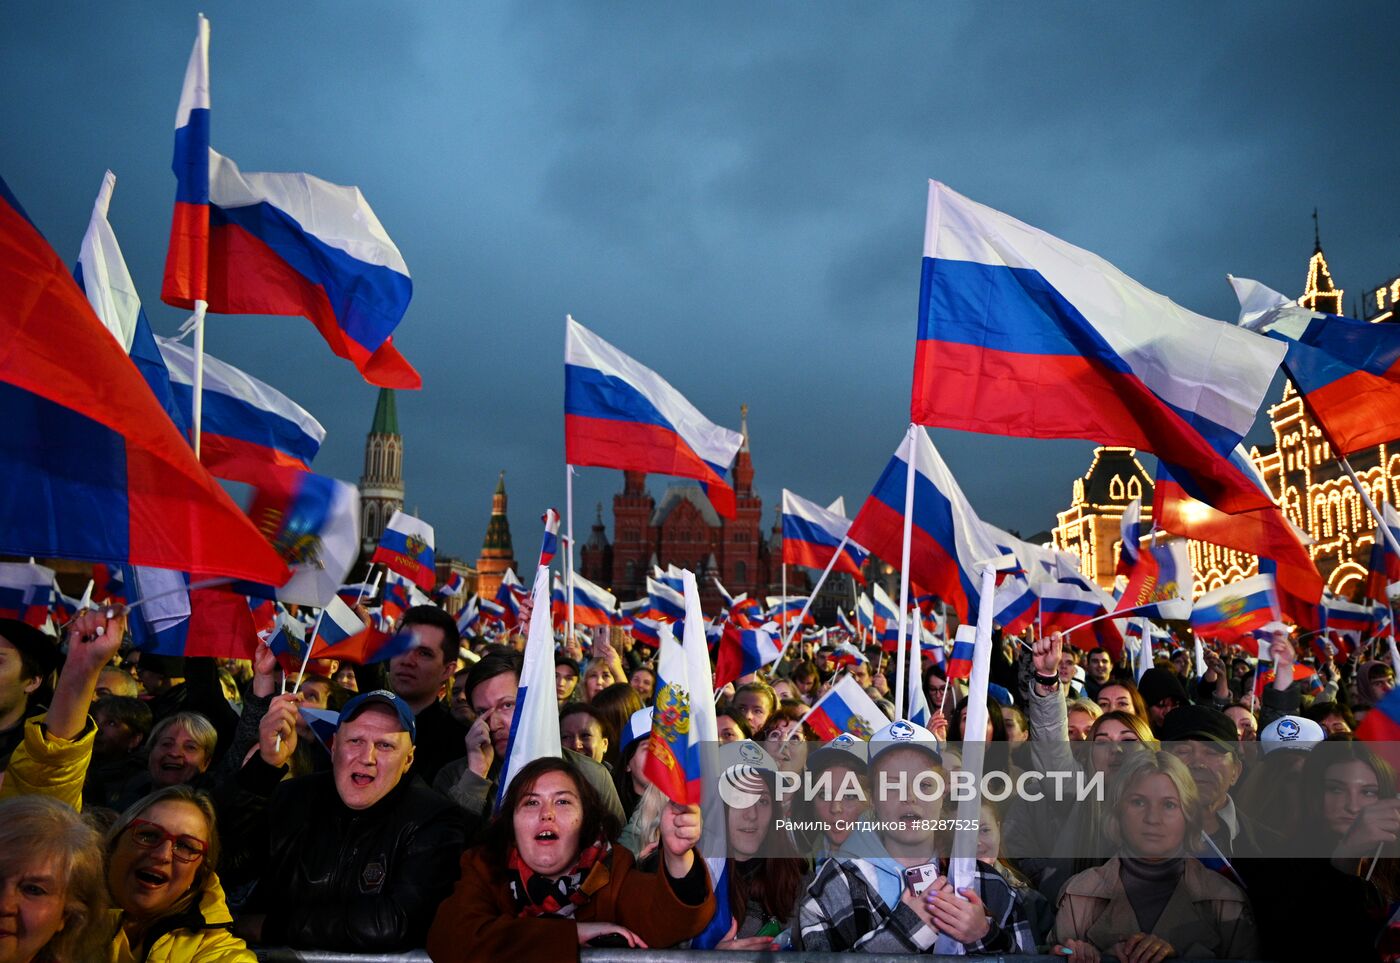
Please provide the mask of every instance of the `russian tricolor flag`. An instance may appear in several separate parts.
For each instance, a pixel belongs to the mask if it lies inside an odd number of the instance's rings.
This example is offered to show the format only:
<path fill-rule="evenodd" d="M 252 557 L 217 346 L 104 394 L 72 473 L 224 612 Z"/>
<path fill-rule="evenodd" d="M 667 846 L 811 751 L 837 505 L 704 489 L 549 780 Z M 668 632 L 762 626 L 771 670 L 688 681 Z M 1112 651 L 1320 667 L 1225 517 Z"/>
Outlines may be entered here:
<path fill-rule="evenodd" d="M 341 187 L 304 173 L 242 173 L 235 163 L 210 148 L 209 23 L 201 15 L 177 113 L 173 167 L 178 183 L 162 300 L 187 309 L 204 299 L 213 313 L 305 316 L 318 328 L 334 353 L 353 362 L 368 382 L 385 387 L 421 388 L 421 379 L 393 345 L 391 336 L 406 311 L 413 288 L 405 261 L 357 187 Z"/>
<path fill-rule="evenodd" d="M 845 517 L 783 489 L 782 496 L 782 562 L 788 564 L 824 570 L 840 547 L 840 553 L 831 571 L 848 572 L 862 581 L 861 567 L 868 555 L 859 545 L 852 544 L 846 537 L 851 524 Z"/>
<path fill-rule="evenodd" d="M 554 638 L 549 620 L 541 616 L 549 603 L 550 575 L 548 568 L 539 567 L 532 588 L 533 612 L 542 614 L 531 619 L 519 679 L 519 687 L 506 750 L 501 764 L 495 806 L 499 806 L 515 775 L 534 759 L 562 756 L 559 725 L 559 709 L 554 672 Z"/>
<path fill-rule="evenodd" d="M 1115 574 L 1129 575 L 1141 556 L 1141 541 L 1148 534 L 1141 519 L 1141 498 L 1134 498 L 1124 511 L 1120 521 L 1120 553 Z"/>
<path fill-rule="evenodd" d="M 1327 633 L 1336 633 L 1351 643 L 1353 647 L 1359 646 L 1361 641 L 1375 632 L 1378 612 L 1377 607 L 1369 604 L 1354 603 L 1329 593 L 1324 593 L 1321 605 L 1323 630 Z M 1380 613 L 1385 611 L 1382 606 Z"/>
<path fill-rule="evenodd" d="M 384 563 L 389 570 L 407 577 L 426 592 L 431 590 L 436 581 L 434 562 L 434 532 L 432 526 L 397 509 L 382 533 L 379 544 L 371 559 L 371 563 Z"/>
<path fill-rule="evenodd" d="M 572 580 L 574 608 L 573 615 L 574 624 L 588 626 L 610 626 L 619 623 L 616 598 L 608 591 L 573 572 Z M 567 594 L 554 603 L 556 620 L 567 620 Z"/>
<path fill-rule="evenodd" d="M 949 681 L 957 679 L 966 680 L 970 679 L 975 647 L 975 627 L 964 624 L 959 626 L 947 664 L 947 677 Z"/>
<path fill-rule="evenodd" d="M 0 462 L 6 466 L 4 493 L 0 498 L 0 553 L 157 567 L 273 583 L 285 581 L 288 570 L 221 487 L 200 464 L 121 346 L 100 321 L 63 263 L 30 221 L 5 184 L 0 184 L 0 345 L 0 410 L 6 413 L 6 429 L 0 437 Z"/>
<path fill-rule="evenodd" d="M 680 591 L 668 584 L 658 570 L 656 578 L 647 577 L 648 603 L 648 617 L 656 621 L 678 621 L 684 618 L 684 598 Z"/>
<path fill-rule="evenodd" d="M 1180 467 L 1192 490 L 1220 509 L 1233 512 L 1268 507 L 1271 500 L 1227 470 L 1225 457 L 1251 427 L 1284 352 L 1284 347 L 1252 332 L 1190 312 L 1139 284 L 1101 258 L 964 197 L 932 180 L 929 189 L 911 417 L 916 423 L 1020 437 L 1075 438 L 1145 449 Z M 882 548 L 859 536 L 860 542 L 887 559 Z"/>
<path fill-rule="evenodd" d="M 559 548 L 559 533 L 560 517 L 558 512 L 551 508 L 546 511 L 542 517 L 544 529 L 539 561 L 540 566 L 548 567 L 552 562 Z"/>
<path fill-rule="evenodd" d="M 1258 555 L 1262 572 L 1272 570 L 1285 612 L 1301 627 L 1316 628 L 1316 605 L 1321 596 L 1324 584 L 1307 547 L 1311 539 L 1294 525 L 1272 501 L 1266 509 L 1230 515 L 1192 498 L 1175 476 L 1175 468 L 1159 460 L 1154 492 L 1153 518 L 1158 526 L 1171 533 Z M 1244 448 L 1236 447 L 1229 457 L 1229 466 L 1240 478 L 1267 496 L 1267 489 Z"/>
<path fill-rule="evenodd" d="M 753 673 L 775 662 L 780 654 L 780 647 L 772 632 L 765 628 L 746 629 L 730 623 L 724 630 L 721 637 L 715 671 L 714 688 L 718 689 L 740 677 Z"/>
<path fill-rule="evenodd" d="M 456 598 L 462 594 L 466 586 L 465 580 L 461 574 L 453 571 L 444 583 L 435 588 L 433 594 L 440 598 Z"/>
<path fill-rule="evenodd" d="M 659 648 L 660 642 L 660 623 L 640 618 L 633 620 L 630 629 L 630 633 L 636 641 L 655 649 Z"/>
<path fill-rule="evenodd" d="M 249 516 L 262 534 L 292 568 L 292 577 L 274 591 L 245 585 L 239 588 L 246 593 L 274 597 L 285 603 L 321 608 L 338 595 L 341 585 L 355 563 L 360 550 L 358 489 L 344 482 L 307 471 L 268 467 L 262 484 L 256 489 Z"/>
<path fill-rule="evenodd" d="M 479 596 L 474 594 L 465 604 L 459 613 L 456 624 L 460 635 L 465 636 L 476 634 L 481 618 Z"/>
<path fill-rule="evenodd" d="M 1269 335 L 1286 345 L 1285 368 L 1336 454 L 1344 456 L 1400 438 L 1400 327 L 1311 311 L 1254 280 L 1230 277 L 1241 306 L 1240 326 Z"/>
<path fill-rule="evenodd" d="M 334 596 L 322 611 L 315 624 L 315 630 L 311 639 L 313 657 L 321 657 L 322 652 L 358 635 L 368 628 L 358 615 L 337 596 Z"/>
<path fill-rule="evenodd" d="M 848 675 L 843 677 L 815 703 L 805 720 L 823 743 L 845 732 L 867 741 L 886 724 L 885 715 L 854 679 Z"/>
<path fill-rule="evenodd" d="M 1164 620 L 1184 620 L 1190 617 L 1194 587 L 1194 579 L 1187 542 L 1182 540 L 1138 550 L 1127 574 L 1129 578 L 1115 611 L 1134 609 L 1137 617 Z"/>
<path fill-rule="evenodd" d="M 268 466 L 307 471 L 325 438 L 325 428 L 308 412 L 279 391 L 232 366 L 205 353 L 204 363 L 200 459 L 218 477 L 255 485 L 262 484 L 268 476 Z M 168 374 L 174 398 L 185 424 L 191 424 L 196 356 L 192 349 L 174 339 L 156 338 Z"/>
<path fill-rule="evenodd" d="M 922 427 L 912 428 L 883 472 L 848 531 L 849 537 L 883 559 L 900 560 L 902 553 L 906 482 L 911 457 L 915 468 L 909 579 L 923 591 L 938 594 L 966 621 L 977 608 L 978 578 L 973 565 L 1001 554 Z"/>
<path fill-rule="evenodd" d="M 662 624 L 657 666 L 657 688 L 654 706 L 652 735 L 643 774 L 672 801 L 686 806 L 701 802 L 701 763 L 698 742 L 690 737 L 692 708 L 697 701 L 711 700 L 707 654 L 705 678 L 693 682 L 690 678 L 686 655 L 681 643 L 676 640 L 669 624 Z"/>
<path fill-rule="evenodd" d="M 789 626 L 797 622 L 797 618 L 802 612 L 808 601 L 808 596 L 779 596 L 767 596 L 768 609 L 765 613 L 765 619 L 778 623 L 786 631 Z M 809 610 L 802 623 L 806 625 L 814 625 L 815 621 Z"/>
<path fill-rule="evenodd" d="M 739 433 L 710 423 L 691 403 L 658 374 L 629 357 L 571 318 L 567 319 L 565 367 L 565 423 L 566 461 L 572 465 L 601 467 L 672 475 L 702 481 L 715 511 L 728 518 L 736 517 L 735 495 L 725 478 L 744 439 Z"/>
<path fill-rule="evenodd" d="M 1374 542 L 1372 547 L 1367 585 L 1367 597 L 1387 605 L 1391 592 L 1391 586 L 1400 581 L 1400 557 L 1393 552 L 1384 531 L 1377 529 L 1373 535 Z M 1400 513 L 1387 501 L 1381 504 L 1381 510 L 1385 525 L 1392 535 L 1400 540 Z"/>
<path fill-rule="evenodd" d="M 54 600 L 54 572 L 46 567 L 31 563 L 0 563 L 0 618 L 14 619 L 36 627 L 43 626 L 48 617 L 50 608 Z"/>
<path fill-rule="evenodd" d="M 1198 634 L 1205 637 L 1217 638 L 1226 643 L 1241 639 L 1252 639 L 1252 630 L 1280 619 L 1274 578 L 1266 574 L 1260 574 L 1225 585 L 1202 595 L 1195 603 L 1191 616 L 1192 629 Z"/>

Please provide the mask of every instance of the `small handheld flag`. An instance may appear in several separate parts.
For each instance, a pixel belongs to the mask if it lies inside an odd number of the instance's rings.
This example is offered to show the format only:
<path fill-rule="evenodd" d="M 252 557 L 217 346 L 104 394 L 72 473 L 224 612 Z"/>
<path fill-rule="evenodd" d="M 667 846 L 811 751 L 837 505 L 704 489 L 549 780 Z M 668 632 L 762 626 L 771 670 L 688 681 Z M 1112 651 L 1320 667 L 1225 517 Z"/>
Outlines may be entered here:
<path fill-rule="evenodd" d="M 436 581 L 434 562 L 434 532 L 432 526 L 415 517 L 396 509 L 384 530 L 378 546 L 371 559 L 371 563 L 383 563 L 387 568 L 408 578 L 426 592 L 432 589 Z"/>
<path fill-rule="evenodd" d="M 495 803 L 498 808 L 515 775 L 534 759 L 562 756 L 558 718 L 559 710 L 554 671 L 554 643 L 550 621 L 543 617 L 533 617 L 530 623 L 508 743 L 500 769 L 497 797 Z M 543 613 L 549 605 L 550 573 L 545 566 L 537 569 L 532 591 L 533 611 Z"/>

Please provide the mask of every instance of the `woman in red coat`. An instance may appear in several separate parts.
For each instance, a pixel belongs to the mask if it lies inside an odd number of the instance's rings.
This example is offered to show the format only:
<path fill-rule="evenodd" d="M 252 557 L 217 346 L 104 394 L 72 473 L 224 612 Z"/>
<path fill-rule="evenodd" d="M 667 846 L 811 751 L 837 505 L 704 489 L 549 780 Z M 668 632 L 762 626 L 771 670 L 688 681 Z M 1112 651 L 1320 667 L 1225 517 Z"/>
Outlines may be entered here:
<path fill-rule="evenodd" d="M 427 943 L 428 956 L 437 963 L 509 957 L 520 960 L 578 960 L 580 945 L 670 947 L 700 932 L 713 916 L 715 905 L 707 870 L 694 850 L 702 829 L 699 808 L 669 805 L 663 814 L 660 831 L 661 868 L 655 873 L 637 870 L 627 849 L 612 846 L 619 828 L 588 785 L 566 759 L 546 758 L 527 765 L 511 783 L 499 812 L 487 830 L 486 843 L 463 854 L 461 876 L 451 896 L 438 909 Z"/>

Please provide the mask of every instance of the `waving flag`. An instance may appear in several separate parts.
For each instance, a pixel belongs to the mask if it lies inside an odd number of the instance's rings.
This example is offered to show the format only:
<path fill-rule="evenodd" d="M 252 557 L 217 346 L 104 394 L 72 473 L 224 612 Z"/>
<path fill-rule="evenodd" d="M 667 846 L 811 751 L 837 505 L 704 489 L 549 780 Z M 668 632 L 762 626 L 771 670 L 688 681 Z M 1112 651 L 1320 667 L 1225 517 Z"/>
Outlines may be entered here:
<path fill-rule="evenodd" d="M 766 619 L 780 624 L 785 635 L 789 625 L 797 623 L 797 619 L 808 601 L 808 596 L 790 596 L 785 597 L 779 596 L 768 596 L 766 600 L 768 607 L 765 613 Z M 801 624 L 808 625 L 814 625 L 815 621 L 809 610 Z"/>
<path fill-rule="evenodd" d="M 346 638 L 332 645 L 313 649 L 313 657 L 320 659 L 334 659 L 359 665 L 368 665 L 388 661 L 412 650 L 417 644 L 416 627 L 408 626 L 396 632 L 373 625 L 368 625 Z"/>
<path fill-rule="evenodd" d="M 658 655 L 657 684 L 651 741 L 644 771 L 648 779 L 672 801 L 682 804 L 699 803 L 701 790 L 699 751 L 689 738 L 691 708 L 695 701 L 709 698 L 708 678 L 696 686 L 690 683 L 684 650 L 667 623 L 661 626 L 661 643 Z"/>
<path fill-rule="evenodd" d="M 1240 326 L 1275 338 L 1286 346 L 1285 370 L 1303 398 L 1308 409 L 1337 455 L 1344 456 L 1400 438 L 1400 328 L 1312 311 L 1254 280 L 1230 277 L 1241 306 Z"/>
<path fill-rule="evenodd" d="M 1040 438 L 1072 438 L 1143 448 L 1180 467 L 1180 477 L 1193 493 L 1226 512 L 1268 507 L 1270 500 L 1228 471 L 1224 458 L 1250 428 L 1284 353 L 1283 346 L 1253 333 L 1188 311 L 1134 281 L 1101 258 L 964 197 L 937 182 L 930 181 L 911 416 L 916 423 L 987 433 Z M 893 557 L 862 537 L 856 539 L 883 557 Z"/>
<path fill-rule="evenodd" d="M 653 649 L 660 648 L 660 623 L 644 619 L 634 619 L 629 629 L 630 633 L 636 641 Z"/>
<path fill-rule="evenodd" d="M 849 616 L 843 610 L 837 609 L 837 620 L 838 626 L 853 637 L 858 634 L 855 626 L 851 621 Z"/>
<path fill-rule="evenodd" d="M 464 605 L 458 615 L 456 624 L 460 635 L 464 637 L 477 634 L 481 618 L 479 596 L 474 594 Z"/>
<path fill-rule="evenodd" d="M 125 605 L 128 599 L 124 569 L 121 565 L 99 564 L 93 566 L 92 573 L 93 589 L 92 598 L 99 603 L 113 605 Z M 135 600 L 136 596 L 131 596 L 130 600 Z"/>
<path fill-rule="evenodd" d="M 379 544 L 370 561 L 385 564 L 388 569 L 409 578 L 425 592 L 431 590 L 436 581 L 434 562 L 434 532 L 432 526 L 415 517 L 396 510 L 382 533 Z"/>
<path fill-rule="evenodd" d="M 1347 642 L 1353 650 L 1376 631 L 1378 616 L 1384 614 L 1385 606 L 1378 607 L 1368 604 L 1354 603 L 1326 592 L 1321 600 L 1322 626 L 1326 634 L 1339 636 Z"/>
<path fill-rule="evenodd" d="M 861 547 L 844 540 L 852 522 L 842 516 L 783 489 L 781 522 L 782 534 L 782 563 L 822 569 L 836 556 L 832 571 L 847 572 L 863 582 L 861 568 L 868 555 Z M 836 555 L 839 546 L 841 554 Z"/>
<path fill-rule="evenodd" d="M 873 625 L 876 638 L 885 652 L 894 652 L 898 641 L 898 607 L 886 592 L 882 584 L 877 581 L 872 585 Z"/>
<path fill-rule="evenodd" d="M 48 617 L 55 593 L 54 585 L 55 573 L 49 568 L 32 563 L 0 563 L 0 617 L 21 621 L 35 627 L 43 626 Z"/>
<path fill-rule="evenodd" d="M 546 511 L 542 517 L 544 531 L 540 554 L 539 564 L 546 567 L 550 566 L 558 550 L 560 517 L 558 512 L 551 508 Z"/>
<path fill-rule="evenodd" d="M 506 613 L 504 608 L 494 600 L 478 597 L 480 615 L 483 622 L 492 622 L 503 625 L 506 618 Z"/>
<path fill-rule="evenodd" d="M 1209 542 L 1259 556 L 1261 572 L 1275 575 L 1285 612 L 1298 624 L 1307 628 L 1315 628 L 1315 607 L 1322 594 L 1323 582 L 1307 548 L 1308 536 L 1293 525 L 1275 504 L 1261 510 L 1229 515 L 1192 498 L 1175 477 L 1173 467 L 1159 461 L 1154 493 L 1154 518 L 1161 529 L 1192 539 Z M 1229 458 L 1230 468 L 1244 480 L 1267 494 L 1262 478 L 1242 447 L 1237 447 Z"/>
<path fill-rule="evenodd" d="M 966 680 L 970 679 L 975 647 L 975 627 L 963 623 L 957 630 L 947 665 L 947 680 L 951 681 L 957 679 Z"/>
<path fill-rule="evenodd" d="M 780 653 L 780 646 L 772 631 L 764 628 L 747 629 L 731 624 L 726 626 L 721 637 L 714 679 L 714 688 L 718 689 L 740 677 L 753 673 L 777 661 Z"/>
<path fill-rule="evenodd" d="M 849 643 L 839 643 L 828 658 L 829 664 L 844 668 L 850 668 L 869 661 L 863 652 L 857 647 Z"/>
<path fill-rule="evenodd" d="M 1137 617 L 1164 620 L 1184 620 L 1190 617 L 1194 587 L 1194 580 L 1188 546 L 1184 540 L 1137 550 L 1131 554 L 1135 557 L 1127 573 L 1128 580 L 1115 611 L 1135 609 Z"/>
<path fill-rule="evenodd" d="M 592 626 L 611 626 L 619 623 L 616 598 L 610 593 L 575 572 L 572 578 L 574 610 L 573 616 L 575 625 Z M 567 594 L 554 604 L 556 619 L 567 620 Z"/>
<path fill-rule="evenodd" d="M 613 347 L 570 317 L 567 321 L 565 384 L 565 427 L 566 459 L 569 464 L 667 474 L 701 481 L 716 512 L 730 519 L 737 515 L 734 491 L 724 479 L 743 441 L 741 434 L 710 423 L 692 404 L 659 375 Z"/>
<path fill-rule="evenodd" d="M 460 573 L 453 571 L 445 582 L 434 589 L 433 595 L 443 599 L 460 597 L 466 589 L 466 581 Z"/>
<path fill-rule="evenodd" d="M 1391 594 L 1391 586 L 1400 581 L 1400 558 L 1390 548 L 1390 543 L 1383 532 L 1378 530 L 1374 533 L 1367 584 L 1367 597 L 1386 604 Z M 1381 512 L 1387 529 L 1400 540 L 1400 514 L 1389 501 L 1381 503 Z"/>
<path fill-rule="evenodd" d="M 1217 638 L 1226 643 L 1238 640 L 1252 640 L 1252 631 L 1280 618 L 1274 579 L 1268 575 L 1257 575 L 1225 585 L 1205 594 L 1196 600 L 1191 616 L 1192 629 L 1201 636 Z"/>
<path fill-rule="evenodd" d="M 88 227 L 81 244 L 75 279 L 86 295 L 94 313 L 108 328 L 125 351 L 131 354 L 138 318 L 143 315 L 143 308 L 114 232 L 108 220 L 110 203 L 115 184 L 115 176 L 109 169 L 104 176 Z"/>
<path fill-rule="evenodd" d="M 0 331 L 0 410 L 5 411 L 7 428 L 0 443 L 0 460 L 6 467 L 5 489 L 0 495 L 0 553 L 158 567 L 276 583 L 286 580 L 286 567 L 193 454 L 115 338 L 103 326 L 60 259 L 29 220 L 5 184 L 0 182 Z"/>
<path fill-rule="evenodd" d="M 358 489 L 344 482 L 305 471 L 269 467 L 256 493 L 248 516 L 292 569 L 292 578 L 274 592 L 281 602 L 320 608 L 336 597 L 342 583 L 354 565 L 360 550 Z M 244 585 L 239 588 L 247 593 L 271 597 L 274 593 Z"/>
<path fill-rule="evenodd" d="M 869 696 L 851 676 L 844 676 L 815 703 L 805 720 L 823 743 L 845 732 L 867 741 L 887 723 L 884 714 Z"/>
<path fill-rule="evenodd" d="M 201 425 L 201 461 L 218 477 L 258 485 L 267 478 L 269 466 L 307 471 L 325 438 L 325 430 L 313 416 L 280 392 L 240 370 L 205 353 L 204 360 L 203 402 Z M 172 339 L 157 338 L 157 343 L 171 382 L 174 398 L 185 424 L 192 423 L 193 394 L 196 359 L 194 350 Z"/>
<path fill-rule="evenodd" d="M 185 75 L 175 123 L 175 144 L 172 167 L 177 179 L 177 190 L 162 292 L 163 301 L 192 307 L 195 300 L 208 300 L 209 240 L 210 229 L 209 176 L 210 135 L 209 22 L 201 13 L 197 21 L 197 35 Z"/>
<path fill-rule="evenodd" d="M 1071 633 L 1067 641 L 1086 651 L 1098 647 L 1106 648 L 1116 661 L 1121 655 L 1124 640 L 1116 620 L 1099 618 L 1114 610 L 1114 597 L 1077 572 L 1075 576 L 1039 586 L 1042 631 Z M 1072 631 L 1095 619 L 1088 634 Z"/>
<path fill-rule="evenodd" d="M 1120 552 L 1116 570 L 1117 575 L 1129 575 L 1138 562 L 1141 555 L 1141 541 L 1148 534 L 1141 519 L 1141 498 L 1134 498 L 1124 511 L 1120 521 Z"/>
<path fill-rule="evenodd" d="M 874 605 L 870 596 L 862 594 L 857 598 L 856 611 L 857 625 L 867 633 L 874 633 L 876 628 L 875 622 Z"/>
<path fill-rule="evenodd" d="M 313 647 L 312 656 L 316 658 L 332 658 L 336 655 L 323 656 L 324 652 L 332 650 L 335 646 L 357 636 L 368 627 L 354 611 L 336 596 L 330 600 L 315 623 L 315 631 L 310 640 Z"/>
<path fill-rule="evenodd" d="M 126 572 L 126 583 L 134 586 L 135 597 L 151 600 L 130 613 L 128 621 L 133 647 L 142 651 L 165 655 L 184 655 L 186 651 L 192 611 L 188 574 L 171 570 L 145 567 L 129 567 Z"/>
<path fill-rule="evenodd" d="M 915 467 L 909 579 L 923 591 L 940 595 L 966 622 L 978 604 L 978 579 L 973 564 L 1001 555 L 922 427 L 908 433 L 853 522 L 847 536 L 883 559 L 901 560 L 907 473 L 911 456 Z"/>
<path fill-rule="evenodd" d="M 648 578 L 646 582 L 648 594 L 647 617 L 654 621 L 678 621 L 684 618 L 684 599 L 681 593 L 661 578 Z"/>

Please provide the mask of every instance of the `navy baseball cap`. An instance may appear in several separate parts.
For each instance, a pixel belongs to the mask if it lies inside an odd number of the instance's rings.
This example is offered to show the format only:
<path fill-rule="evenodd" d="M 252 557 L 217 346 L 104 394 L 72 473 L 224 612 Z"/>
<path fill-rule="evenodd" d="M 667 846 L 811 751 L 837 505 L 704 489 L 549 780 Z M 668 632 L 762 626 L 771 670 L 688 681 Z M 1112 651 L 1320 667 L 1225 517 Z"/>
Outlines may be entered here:
<path fill-rule="evenodd" d="M 416 724 L 413 712 L 405 701 L 390 691 L 381 689 L 362 693 L 351 698 L 343 707 L 339 715 L 338 726 L 351 720 L 364 708 L 371 704 L 380 704 L 387 707 L 396 714 L 404 730 L 409 734 L 411 743 L 416 743 Z"/>

